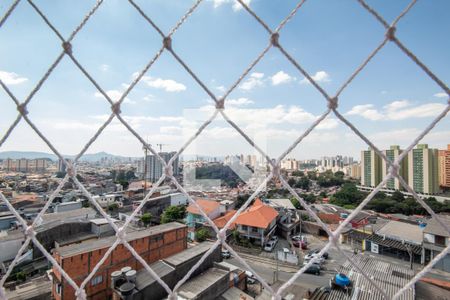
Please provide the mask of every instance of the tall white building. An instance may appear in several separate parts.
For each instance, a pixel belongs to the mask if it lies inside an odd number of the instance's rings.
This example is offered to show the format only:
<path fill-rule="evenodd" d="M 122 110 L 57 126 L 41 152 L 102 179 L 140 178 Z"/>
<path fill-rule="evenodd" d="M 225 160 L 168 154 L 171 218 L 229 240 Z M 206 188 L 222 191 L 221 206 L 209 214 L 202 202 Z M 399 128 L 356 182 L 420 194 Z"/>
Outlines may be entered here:
<path fill-rule="evenodd" d="M 160 160 L 152 154 L 146 157 L 144 162 L 144 158 L 138 161 L 137 168 L 137 172 L 139 176 L 152 182 L 156 182 L 162 175 L 164 170 L 163 171 L 163 166 Z M 160 152 L 159 155 L 167 162 L 177 153 L 175 152 Z M 173 175 L 179 175 L 179 159 L 177 158 L 173 163 L 172 168 L 173 166 Z M 147 164 L 146 173 L 145 175 L 145 167 Z"/>

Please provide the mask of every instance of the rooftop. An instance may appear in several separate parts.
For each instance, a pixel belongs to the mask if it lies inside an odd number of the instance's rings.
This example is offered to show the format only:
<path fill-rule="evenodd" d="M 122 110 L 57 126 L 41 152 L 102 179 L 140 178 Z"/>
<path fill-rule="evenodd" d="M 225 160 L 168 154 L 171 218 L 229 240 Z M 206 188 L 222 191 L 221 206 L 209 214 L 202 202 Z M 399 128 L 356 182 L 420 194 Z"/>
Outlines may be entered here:
<path fill-rule="evenodd" d="M 431 233 L 431 234 L 443 236 L 450 237 L 450 235 L 446 229 L 442 227 L 442 225 L 437 222 L 435 218 L 431 218 L 427 223 L 427 226 L 423 229 L 424 233 Z M 443 222 L 450 228 L 450 216 L 446 215 L 438 215 Z"/>
<path fill-rule="evenodd" d="M 218 228 L 220 229 L 224 227 L 225 227 L 226 223 L 232 218 L 237 211 L 238 210 L 230 210 L 223 216 L 218 218 L 213 221 Z M 230 226 L 229 229 L 234 229 L 235 225 L 234 221 Z"/>
<path fill-rule="evenodd" d="M 215 243 L 211 242 L 207 241 L 203 242 L 176 254 L 164 259 L 164 261 L 170 265 L 175 267 L 192 259 L 198 256 L 202 255 L 210 249 L 214 244 Z"/>
<path fill-rule="evenodd" d="M 201 199 L 196 199 L 196 202 L 202 209 L 206 214 L 209 214 L 214 211 L 220 208 L 220 203 L 213 200 Z M 194 205 L 190 203 L 186 211 L 192 214 L 200 214 L 200 212 L 198 208 Z"/>
<path fill-rule="evenodd" d="M 244 225 L 261 228 L 267 228 L 270 223 L 278 216 L 278 212 L 273 208 L 269 206 L 262 203 L 260 199 L 256 199 L 253 204 L 253 205 L 248 208 L 238 216 L 236 220 L 236 224 Z"/>
<path fill-rule="evenodd" d="M 373 259 L 367 256 L 358 255 L 354 255 L 351 260 L 357 264 L 359 268 L 369 275 L 372 281 L 386 293 L 389 299 L 393 297 L 395 293 L 408 283 L 414 276 L 414 271 L 406 267 Z M 345 291 L 341 289 L 333 289 L 327 299 L 330 300 L 342 300 L 346 299 L 350 300 L 369 299 L 382 299 L 383 297 L 379 291 L 374 288 L 370 281 L 365 278 L 358 270 L 352 266 L 348 259 L 339 270 L 339 273 L 343 273 L 349 277 L 353 284 L 353 288 L 351 294 L 347 295 Z M 415 289 L 414 285 L 402 294 L 401 299 L 407 300 L 411 300 L 415 299 Z"/>
<path fill-rule="evenodd" d="M 142 290 L 156 281 L 149 273 L 145 268 L 140 269 L 142 270 L 137 271 L 136 276 L 136 287 L 138 290 Z M 175 269 L 163 261 L 159 260 L 149 265 L 152 270 L 156 272 L 156 274 L 162 278 L 168 274 L 174 271 Z"/>
<path fill-rule="evenodd" d="M 73 244 L 61 247 L 57 251 L 62 258 L 70 257 L 76 255 L 104 248 L 109 247 L 113 244 L 116 239 L 115 235 L 108 237 L 92 240 L 85 241 L 78 244 Z M 126 240 L 130 241 L 145 237 L 156 234 L 162 233 L 176 229 L 187 227 L 183 224 L 175 222 L 170 223 L 164 224 L 151 227 L 146 229 L 140 230 L 134 230 L 130 228 L 127 228 L 127 235 Z"/>
<path fill-rule="evenodd" d="M 295 210 L 295 206 L 292 203 L 290 199 L 265 199 L 265 202 L 268 202 L 268 205 L 272 206 L 274 208 L 283 208 L 293 210 Z"/>
<path fill-rule="evenodd" d="M 220 280 L 226 276 L 228 278 L 229 272 L 221 269 L 215 268 L 211 268 L 206 271 L 183 284 L 179 289 L 177 295 L 182 299 L 197 299 L 197 297 Z"/>
<path fill-rule="evenodd" d="M 398 240 L 405 241 L 416 244 L 421 244 L 423 239 L 422 229 L 417 225 L 396 221 L 389 221 L 382 227 L 376 231 L 376 234 Z"/>

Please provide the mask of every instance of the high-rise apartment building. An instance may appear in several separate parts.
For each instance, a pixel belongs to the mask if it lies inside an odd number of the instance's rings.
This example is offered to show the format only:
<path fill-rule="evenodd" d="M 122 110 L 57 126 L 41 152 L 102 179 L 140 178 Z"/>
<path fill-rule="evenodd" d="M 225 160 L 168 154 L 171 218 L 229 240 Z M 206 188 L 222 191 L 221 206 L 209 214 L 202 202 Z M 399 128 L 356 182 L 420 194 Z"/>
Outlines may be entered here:
<path fill-rule="evenodd" d="M 439 174 L 439 185 L 442 187 L 446 188 L 450 188 L 450 144 L 447 145 L 447 150 L 439 150 L 438 152 Z"/>
<path fill-rule="evenodd" d="M 416 148 L 411 150 L 408 154 L 408 183 L 417 193 L 433 194 L 438 193 L 439 189 L 438 164 L 438 149 L 430 149 L 427 144 L 419 144 Z"/>
<path fill-rule="evenodd" d="M 299 168 L 299 161 L 296 160 L 292 158 L 289 158 L 282 160 L 280 166 L 282 169 L 289 170 L 298 170 Z"/>
<path fill-rule="evenodd" d="M 371 187 L 375 187 L 381 182 L 382 178 L 382 162 L 381 158 L 374 150 L 369 148 L 368 150 L 361 152 L 361 185 Z"/>
<path fill-rule="evenodd" d="M 392 145 L 389 150 L 384 150 L 383 152 L 388 159 L 393 163 L 400 155 L 403 152 L 398 145 Z M 408 183 L 408 157 L 406 156 L 402 161 L 400 165 L 399 175 Z M 397 178 L 390 178 L 387 182 L 385 187 L 389 189 L 398 190 L 404 189 Z M 389 172 L 389 165 L 386 161 L 382 160 L 382 168 L 383 180 Z"/>
<path fill-rule="evenodd" d="M 147 155 L 144 162 L 144 158 L 138 161 L 137 169 L 137 173 L 143 177 L 143 178 L 148 180 L 152 182 L 156 182 L 162 175 L 164 170 L 163 171 L 163 166 L 160 160 L 154 155 Z M 175 152 L 160 152 L 159 155 L 167 162 L 177 153 Z M 179 160 L 180 159 L 176 158 L 173 163 L 172 168 L 173 166 L 173 175 L 179 175 Z M 145 164 L 147 166 L 145 169 Z"/>

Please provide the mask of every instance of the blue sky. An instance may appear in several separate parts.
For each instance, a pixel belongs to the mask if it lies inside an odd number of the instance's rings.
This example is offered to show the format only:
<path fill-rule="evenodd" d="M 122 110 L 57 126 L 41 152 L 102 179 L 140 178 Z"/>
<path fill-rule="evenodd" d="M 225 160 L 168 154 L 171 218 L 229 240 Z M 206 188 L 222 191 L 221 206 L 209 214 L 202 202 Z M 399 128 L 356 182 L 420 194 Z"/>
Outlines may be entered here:
<path fill-rule="evenodd" d="M 446 105 L 448 98 L 439 87 L 394 44 L 387 44 L 340 96 L 339 110 L 378 146 L 384 148 L 391 144 L 408 145 L 414 138 Z M 280 33 L 280 43 L 329 94 L 334 94 L 353 71 L 384 38 L 384 27 L 355 1 L 308 0 Z M 234 121 L 259 142 L 271 156 L 278 155 L 326 109 L 325 99 L 277 49 L 272 48 L 227 99 L 226 110 Z M 237 79 L 268 43 L 269 36 L 253 17 L 231 0 L 205 0 L 173 37 L 173 49 L 218 97 Z M 106 0 L 72 42 L 74 55 L 112 98 L 117 97 L 161 47 L 161 38 L 126 0 Z M 164 143 L 166 150 L 176 150 L 212 112 L 211 99 L 169 53 L 165 52 L 130 94 L 122 106 L 123 115 L 137 131 L 152 144 Z M 30 118 L 63 154 L 77 154 L 110 113 L 109 104 L 75 66 L 69 58 L 65 57 L 29 104 Z M 0 78 L 22 102 L 61 51 L 60 41 L 27 2 L 23 1 L 0 30 Z M 450 80 L 450 2 L 443 0 L 419 2 L 398 24 L 397 37 L 413 52 L 447 85 Z M 288 156 L 304 159 L 337 154 L 359 156 L 360 149 L 368 147 L 334 116 L 330 117 Z M 219 118 L 208 127 L 204 134 L 186 153 L 220 155 L 252 152 L 251 148 L 238 133 Z M 94 1 L 53 1 L 35 0 L 36 4 L 66 38 L 93 6 Z M 141 154 L 140 142 L 114 120 L 87 152 L 105 151 L 134 157 Z M 136 1 L 154 22 L 167 34 L 194 1 L 156 1 Z M 0 150 L 50 151 L 22 119 Z M 248 4 L 273 29 L 296 6 L 296 1 L 275 1 L 253 0 Z M 450 142 L 449 117 L 447 116 L 423 141 L 438 149 Z M 368 1 L 389 23 L 401 12 L 409 1 Z M 0 89 L 0 105 L 2 112 L 0 131 L 2 136 L 17 115 L 14 102 Z M 0 14 L 4 14 L 12 1 L 1 1 Z"/>

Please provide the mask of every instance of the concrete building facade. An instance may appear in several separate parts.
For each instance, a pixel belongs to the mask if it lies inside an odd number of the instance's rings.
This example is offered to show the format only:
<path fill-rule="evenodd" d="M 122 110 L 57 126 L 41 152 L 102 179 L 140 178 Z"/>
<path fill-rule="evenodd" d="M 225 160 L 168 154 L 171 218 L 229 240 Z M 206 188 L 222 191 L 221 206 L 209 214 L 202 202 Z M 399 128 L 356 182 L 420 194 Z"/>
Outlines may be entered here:
<path fill-rule="evenodd" d="M 382 178 L 382 159 L 373 149 L 369 149 L 361 152 L 361 185 L 371 187 L 375 187 L 381 182 Z"/>
<path fill-rule="evenodd" d="M 408 154 L 408 182 L 409 186 L 419 193 L 430 194 L 435 194 L 439 192 L 438 165 L 438 153 L 437 149 L 430 149 L 427 144 L 418 144 L 416 148 L 411 150 Z"/>
<path fill-rule="evenodd" d="M 439 185 L 444 188 L 450 188 L 450 144 L 448 144 L 446 150 L 438 150 L 439 176 Z"/>
<path fill-rule="evenodd" d="M 172 255 L 180 252 L 187 248 L 187 229 L 185 225 L 174 222 L 148 228 L 144 230 L 134 231 L 127 233 L 127 240 L 140 256 L 149 264 L 168 257 Z M 81 283 L 103 257 L 116 238 L 115 236 L 107 237 L 56 248 L 53 253 L 54 258 L 64 270 L 77 284 Z M 123 267 L 128 266 L 135 270 L 141 270 L 143 267 L 123 244 L 119 244 L 111 253 L 104 263 L 86 286 L 86 292 L 88 299 L 107 299 L 112 296 L 111 281 L 111 273 Z M 52 289 L 52 295 L 54 299 L 59 300 L 76 299 L 75 291 L 54 267 L 52 271 L 53 282 Z"/>
<path fill-rule="evenodd" d="M 47 167 L 47 161 L 44 159 L 27 159 L 21 158 L 23 159 L 6 159 L 3 164 L 3 169 L 9 172 L 22 172 L 26 173 L 31 172 L 42 172 L 46 171 Z"/>
<path fill-rule="evenodd" d="M 403 152 L 398 145 L 392 145 L 389 150 L 384 150 L 383 152 L 386 156 L 391 162 L 395 161 L 400 155 Z M 399 175 L 408 183 L 408 157 L 405 157 L 402 161 L 400 165 Z M 396 178 L 392 178 L 387 181 L 385 188 L 396 190 L 401 190 L 403 189 L 398 179 Z M 381 160 L 382 165 L 382 169 L 383 179 L 386 177 L 389 172 L 389 166 L 387 162 L 383 160 Z"/>
<path fill-rule="evenodd" d="M 137 169 L 137 173 L 142 176 L 142 178 L 146 179 L 152 182 L 156 182 L 162 175 L 164 170 L 163 171 L 163 166 L 159 159 L 154 155 L 148 155 L 145 157 L 138 161 Z M 158 154 L 167 162 L 177 153 L 175 152 L 159 152 Z M 174 160 L 172 167 L 174 176 L 179 175 L 179 160 L 178 158 Z"/>

